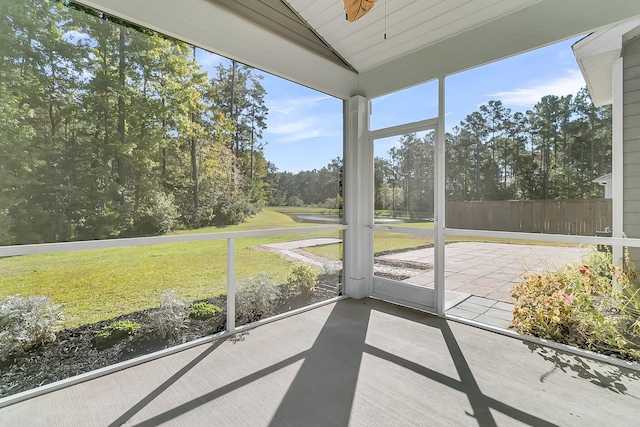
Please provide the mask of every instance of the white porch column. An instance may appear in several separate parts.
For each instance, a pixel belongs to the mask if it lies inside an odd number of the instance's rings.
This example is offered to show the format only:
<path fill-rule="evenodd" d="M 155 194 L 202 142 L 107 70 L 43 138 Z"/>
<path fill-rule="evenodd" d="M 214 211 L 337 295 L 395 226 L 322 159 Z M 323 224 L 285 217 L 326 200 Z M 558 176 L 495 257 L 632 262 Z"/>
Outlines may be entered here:
<path fill-rule="evenodd" d="M 369 137 L 369 102 L 367 98 L 360 96 L 355 96 L 346 101 L 345 116 L 345 131 L 346 139 L 344 151 L 344 219 L 348 227 L 344 237 L 344 272 L 345 294 L 353 298 L 359 299 L 370 295 L 372 291 L 372 253 L 373 197 L 373 144 Z"/>
<path fill-rule="evenodd" d="M 442 317 L 445 313 L 445 280 L 444 276 L 445 264 L 445 252 L 444 248 L 445 242 L 444 232 L 445 224 L 445 182 L 446 178 L 445 173 L 445 78 L 441 77 L 438 81 L 438 119 L 437 134 L 435 146 L 434 169 L 435 173 L 434 210 L 435 215 L 434 222 L 435 235 L 434 244 L 434 257 L 435 271 L 434 294 L 435 308 L 438 316 Z"/>
<path fill-rule="evenodd" d="M 624 175 L 624 167 L 623 156 L 624 158 L 623 123 L 623 58 L 618 58 L 613 62 L 612 77 L 612 237 L 623 237 L 624 187 L 623 183 Z M 612 260 L 614 265 L 621 268 L 623 265 L 623 246 L 613 246 L 612 251 Z M 618 281 L 614 281 L 614 286 L 619 287 Z"/>

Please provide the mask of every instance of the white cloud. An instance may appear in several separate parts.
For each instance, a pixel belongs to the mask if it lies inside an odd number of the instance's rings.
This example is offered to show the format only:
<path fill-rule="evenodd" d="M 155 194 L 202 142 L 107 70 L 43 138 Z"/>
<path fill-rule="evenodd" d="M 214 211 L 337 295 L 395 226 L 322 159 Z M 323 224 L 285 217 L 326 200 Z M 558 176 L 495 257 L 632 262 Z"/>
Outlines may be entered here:
<path fill-rule="evenodd" d="M 544 82 L 531 82 L 529 86 L 515 89 L 514 90 L 497 92 L 489 95 L 492 99 L 500 99 L 506 106 L 529 107 L 533 107 L 543 96 L 550 95 L 555 95 L 559 96 L 573 94 L 575 94 L 586 84 L 579 70 L 575 69 L 567 69 L 566 75 Z"/>
<path fill-rule="evenodd" d="M 268 102 L 267 106 L 270 112 L 273 111 L 282 114 L 290 114 L 299 109 L 307 109 L 312 107 L 319 102 L 327 99 L 331 99 L 330 96 L 325 95 L 323 96 L 303 98 L 295 98 Z"/>
<path fill-rule="evenodd" d="M 312 124 L 312 119 L 305 119 L 292 122 L 282 122 L 269 126 L 269 132 L 279 135 L 287 134 L 291 134 L 302 131 L 309 128 Z"/>
<path fill-rule="evenodd" d="M 268 102 L 267 106 L 269 107 L 268 127 L 265 133 L 275 138 L 268 138 L 270 142 L 281 143 L 295 142 L 313 138 L 335 136 L 340 135 L 343 129 L 336 129 L 331 123 L 336 123 L 335 113 L 323 112 L 318 103 L 332 97 L 326 96 L 317 96 L 319 97 L 295 98 Z"/>

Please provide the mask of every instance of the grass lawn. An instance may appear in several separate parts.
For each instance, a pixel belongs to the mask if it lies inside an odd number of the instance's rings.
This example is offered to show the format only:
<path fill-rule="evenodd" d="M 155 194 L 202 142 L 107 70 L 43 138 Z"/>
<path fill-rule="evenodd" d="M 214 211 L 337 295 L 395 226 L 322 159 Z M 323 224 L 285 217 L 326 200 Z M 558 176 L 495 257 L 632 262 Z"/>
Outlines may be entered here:
<path fill-rule="evenodd" d="M 0 258 L 0 297 L 18 294 L 23 296 L 44 295 L 51 297 L 56 304 L 65 304 L 66 326 L 70 327 L 102 320 L 130 312 L 157 306 L 161 293 L 174 288 L 184 300 L 192 300 L 220 294 L 226 292 L 226 240 L 176 243 L 158 245 L 102 249 Z M 290 265 L 276 254 L 250 249 L 262 244 L 324 236 L 339 237 L 337 232 L 316 232 L 236 239 L 236 277 L 240 280 L 264 271 L 280 282 L 286 279 Z M 223 232 L 276 228 L 307 228 L 309 224 L 295 223 L 291 218 L 272 209 L 267 209 L 240 225 L 175 232 L 179 234 Z"/>
<path fill-rule="evenodd" d="M 218 295 L 226 291 L 226 240 L 219 240 L 93 250 L 0 258 L 0 298 L 17 294 L 24 296 L 43 295 L 51 297 L 56 304 L 65 304 L 66 326 L 71 327 L 106 319 L 130 312 L 157 306 L 162 293 L 173 288 L 185 300 L 193 300 Z M 263 244 L 319 237 L 341 237 L 340 231 L 287 234 L 263 237 L 236 239 L 236 276 L 239 281 L 263 271 L 281 283 L 286 279 L 291 264 L 273 253 L 251 249 Z M 297 223 L 283 212 L 330 213 L 326 208 L 267 208 L 244 223 L 235 226 L 217 227 L 178 231 L 173 234 L 184 234 L 246 231 L 264 229 L 309 227 L 314 224 Z M 433 242 L 430 237 L 376 231 L 374 242 L 374 252 L 416 247 Z M 328 259 L 341 259 L 342 244 L 310 248 L 306 250 Z M 510 243 L 502 239 L 451 237 L 447 241 L 478 241 Z M 433 228 L 433 222 L 402 224 L 407 227 Z M 512 243 L 553 245 L 549 242 L 520 241 L 514 240 Z"/>

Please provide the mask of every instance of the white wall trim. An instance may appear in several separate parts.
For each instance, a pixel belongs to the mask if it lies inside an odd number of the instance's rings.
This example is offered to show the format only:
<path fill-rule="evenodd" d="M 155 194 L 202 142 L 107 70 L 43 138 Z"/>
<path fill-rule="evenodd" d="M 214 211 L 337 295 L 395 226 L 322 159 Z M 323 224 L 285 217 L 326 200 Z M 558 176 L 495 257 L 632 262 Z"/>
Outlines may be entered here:
<path fill-rule="evenodd" d="M 438 124 L 438 118 L 431 118 L 423 120 L 389 127 L 370 131 L 369 135 L 372 140 L 404 135 L 410 133 L 414 133 L 432 130 L 435 130 Z"/>
<path fill-rule="evenodd" d="M 549 242 L 578 244 L 591 245 L 619 245 L 629 247 L 640 247 L 640 238 L 624 238 L 604 237 L 588 236 L 566 235 L 535 233 L 495 231 L 463 229 L 453 229 L 445 228 L 444 232 L 445 236 L 452 236 L 492 238 L 515 240 L 528 240 Z"/>
<path fill-rule="evenodd" d="M 619 238 L 623 238 L 624 216 L 624 145 L 623 124 L 624 120 L 623 97 L 624 93 L 623 88 L 623 58 L 618 58 L 613 62 L 612 69 L 612 178 L 612 237 Z M 615 244 L 612 248 L 613 264 L 621 268 L 623 264 L 623 247 Z M 620 288 L 621 285 L 616 281 L 616 287 Z"/>

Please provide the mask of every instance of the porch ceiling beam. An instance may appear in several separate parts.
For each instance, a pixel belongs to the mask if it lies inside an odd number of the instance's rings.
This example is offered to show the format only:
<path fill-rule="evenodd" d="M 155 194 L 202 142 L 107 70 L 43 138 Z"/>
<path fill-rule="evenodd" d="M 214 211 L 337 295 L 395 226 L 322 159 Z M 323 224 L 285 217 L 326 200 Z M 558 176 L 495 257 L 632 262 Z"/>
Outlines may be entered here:
<path fill-rule="evenodd" d="M 357 92 L 357 73 L 315 54 L 310 51 L 250 22 L 223 8 L 204 0 L 77 0 L 77 2 L 131 22 L 151 29 L 199 47 L 238 61 L 267 72 L 271 73 L 342 99 L 346 99 Z"/>

